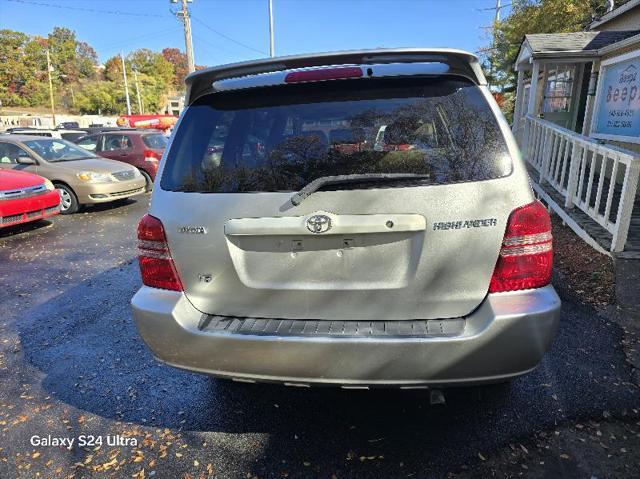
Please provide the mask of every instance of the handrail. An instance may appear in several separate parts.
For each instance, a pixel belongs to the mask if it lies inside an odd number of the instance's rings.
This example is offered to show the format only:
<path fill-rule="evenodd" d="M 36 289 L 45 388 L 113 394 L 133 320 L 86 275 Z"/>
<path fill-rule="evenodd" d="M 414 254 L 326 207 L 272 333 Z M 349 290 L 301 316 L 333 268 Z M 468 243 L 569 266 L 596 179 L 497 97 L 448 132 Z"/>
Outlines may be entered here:
<path fill-rule="evenodd" d="M 640 156 L 632 151 L 613 145 L 609 143 L 605 143 L 600 140 L 585 136 L 547 120 L 541 118 L 537 118 L 527 114 L 524 118 L 525 120 L 534 120 L 548 128 L 570 136 L 575 137 L 586 143 L 590 143 L 596 146 L 604 146 L 608 149 L 616 151 L 624 155 L 629 155 L 632 161 L 640 161 Z"/>
<path fill-rule="evenodd" d="M 610 251 L 621 252 L 625 246 L 640 173 L 640 157 L 632 152 L 612 145 L 602 143 L 542 119 L 526 116 L 522 135 L 523 157 L 539 174 L 538 184 L 542 185 L 547 183 L 564 197 L 564 209 L 578 208 L 612 234 Z"/>

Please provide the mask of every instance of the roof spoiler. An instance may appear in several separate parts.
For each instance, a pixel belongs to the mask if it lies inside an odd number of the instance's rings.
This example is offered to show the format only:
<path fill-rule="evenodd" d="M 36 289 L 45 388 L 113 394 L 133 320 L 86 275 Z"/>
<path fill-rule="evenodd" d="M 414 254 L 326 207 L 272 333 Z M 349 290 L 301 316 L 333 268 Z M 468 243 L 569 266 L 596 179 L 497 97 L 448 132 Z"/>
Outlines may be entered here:
<path fill-rule="evenodd" d="M 452 74 L 456 74 L 466 77 L 478 85 L 486 85 L 486 81 L 477 57 L 470 53 L 462 50 L 446 49 L 381 49 L 320 53 L 261 59 L 212 67 L 191 73 L 185 80 L 187 89 L 185 103 L 189 105 L 204 94 L 214 91 L 212 86 L 213 82 L 231 78 L 303 68 L 337 65 L 349 65 L 434 62 L 440 62 L 448 65 Z"/>

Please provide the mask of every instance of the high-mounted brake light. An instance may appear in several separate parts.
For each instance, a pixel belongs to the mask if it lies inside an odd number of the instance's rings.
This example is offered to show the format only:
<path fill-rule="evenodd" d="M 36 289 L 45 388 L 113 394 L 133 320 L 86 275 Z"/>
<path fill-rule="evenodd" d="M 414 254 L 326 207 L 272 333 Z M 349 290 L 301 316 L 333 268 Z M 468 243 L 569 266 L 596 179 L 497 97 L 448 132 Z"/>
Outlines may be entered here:
<path fill-rule="evenodd" d="M 551 226 L 549 213 L 539 200 L 532 203 L 516 209 L 510 214 L 500 254 L 491 280 L 489 289 L 490 293 L 536 288 L 544 286 L 551 282 L 553 257 Z"/>
<path fill-rule="evenodd" d="M 285 78 L 285 83 L 292 83 L 331 80 L 353 78 L 359 78 L 363 76 L 363 70 L 359 67 L 338 67 L 334 68 L 328 68 L 308 70 L 293 72 L 287 74 Z"/>
<path fill-rule="evenodd" d="M 139 263 L 143 284 L 151 287 L 176 291 L 183 291 L 183 287 L 176 270 L 175 265 L 169 250 L 164 229 L 160 220 L 152 216 L 147 214 L 140 220 L 137 231 L 139 254 Z"/>

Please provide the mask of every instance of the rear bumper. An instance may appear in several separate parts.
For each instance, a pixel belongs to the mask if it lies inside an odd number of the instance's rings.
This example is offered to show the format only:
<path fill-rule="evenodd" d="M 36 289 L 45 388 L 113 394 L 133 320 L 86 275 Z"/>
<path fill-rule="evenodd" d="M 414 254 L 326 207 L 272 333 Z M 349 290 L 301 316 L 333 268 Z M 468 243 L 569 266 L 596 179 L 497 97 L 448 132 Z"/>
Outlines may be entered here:
<path fill-rule="evenodd" d="M 476 311 L 465 318 L 464 327 L 454 335 L 438 335 L 402 337 L 352 337 L 288 335 L 284 336 L 239 334 L 202 329 L 203 314 L 195 309 L 182 293 L 155 289 L 144 286 L 132 299 L 134 321 L 144 341 L 159 360 L 176 367 L 217 376 L 249 381 L 274 381 L 300 385 L 321 384 L 348 387 L 371 386 L 395 386 L 402 387 L 462 385 L 494 382 L 518 376 L 535 368 L 550 345 L 559 323 L 560 301 L 553 287 L 509 293 L 490 294 Z"/>

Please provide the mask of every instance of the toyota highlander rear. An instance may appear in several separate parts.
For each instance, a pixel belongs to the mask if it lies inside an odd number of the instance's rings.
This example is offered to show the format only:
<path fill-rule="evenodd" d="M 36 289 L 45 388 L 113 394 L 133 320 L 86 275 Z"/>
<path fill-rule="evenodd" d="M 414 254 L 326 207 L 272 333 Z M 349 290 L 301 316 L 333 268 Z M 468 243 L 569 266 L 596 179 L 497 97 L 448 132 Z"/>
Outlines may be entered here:
<path fill-rule="evenodd" d="M 534 198 L 525 169 L 512 136 L 487 87 L 475 56 L 455 50 L 377 50 L 270 59 L 204 70 L 188 77 L 188 104 L 160 167 L 149 213 L 139 224 L 140 266 L 144 285 L 132 300 L 135 321 L 144 340 L 159 359 L 177 367 L 240 380 L 350 386 L 391 385 L 406 387 L 476 383 L 507 380 L 535 368 L 557 329 L 560 302 L 551 284 L 552 240 L 548 212 Z"/>

